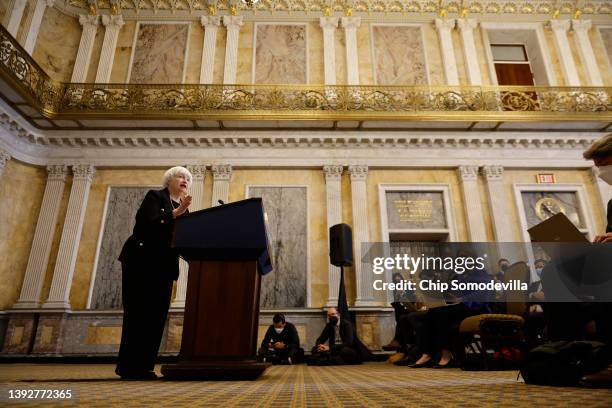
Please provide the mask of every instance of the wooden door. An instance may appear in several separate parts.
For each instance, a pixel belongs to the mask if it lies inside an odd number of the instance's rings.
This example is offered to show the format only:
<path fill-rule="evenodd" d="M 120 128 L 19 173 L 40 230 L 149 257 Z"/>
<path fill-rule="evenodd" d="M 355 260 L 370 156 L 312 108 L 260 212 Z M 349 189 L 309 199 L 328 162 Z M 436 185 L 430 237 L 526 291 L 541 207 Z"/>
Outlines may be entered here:
<path fill-rule="evenodd" d="M 495 68 L 499 86 L 534 86 L 534 81 L 532 72 L 528 63 L 495 63 Z M 537 94 L 534 92 L 526 92 L 501 92 L 501 99 L 503 110 L 514 111 L 530 111 L 539 110 L 539 105 L 537 101 Z"/>

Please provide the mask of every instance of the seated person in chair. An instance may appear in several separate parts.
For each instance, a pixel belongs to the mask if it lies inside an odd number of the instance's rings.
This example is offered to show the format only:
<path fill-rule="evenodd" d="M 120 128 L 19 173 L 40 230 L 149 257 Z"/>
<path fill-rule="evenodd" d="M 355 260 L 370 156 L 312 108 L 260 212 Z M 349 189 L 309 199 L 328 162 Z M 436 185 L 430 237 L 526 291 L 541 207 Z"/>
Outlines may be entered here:
<path fill-rule="evenodd" d="M 295 327 L 292 323 L 286 322 L 285 317 L 282 313 L 276 313 L 273 317 L 273 325 L 270 325 L 263 339 L 258 353 L 259 359 L 265 362 L 270 362 L 274 364 L 292 364 L 298 362 L 303 355 L 303 349 L 300 349 L 299 336 Z"/>
<path fill-rule="evenodd" d="M 327 323 L 312 350 L 311 360 L 310 364 L 319 365 L 337 365 L 360 364 L 364 361 L 364 351 L 361 349 L 366 347 L 357 339 L 353 325 L 349 319 L 341 318 L 340 314 L 336 308 L 330 308 L 327 312 Z"/>

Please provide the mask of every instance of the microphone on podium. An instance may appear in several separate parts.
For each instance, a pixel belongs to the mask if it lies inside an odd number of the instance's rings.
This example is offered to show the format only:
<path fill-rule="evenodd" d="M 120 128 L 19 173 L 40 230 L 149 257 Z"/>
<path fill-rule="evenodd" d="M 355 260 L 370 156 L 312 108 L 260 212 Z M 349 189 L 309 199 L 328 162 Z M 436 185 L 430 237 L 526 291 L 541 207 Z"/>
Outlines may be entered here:
<path fill-rule="evenodd" d="M 219 199 L 218 202 L 220 205 L 224 205 L 225 204 L 223 200 Z"/>

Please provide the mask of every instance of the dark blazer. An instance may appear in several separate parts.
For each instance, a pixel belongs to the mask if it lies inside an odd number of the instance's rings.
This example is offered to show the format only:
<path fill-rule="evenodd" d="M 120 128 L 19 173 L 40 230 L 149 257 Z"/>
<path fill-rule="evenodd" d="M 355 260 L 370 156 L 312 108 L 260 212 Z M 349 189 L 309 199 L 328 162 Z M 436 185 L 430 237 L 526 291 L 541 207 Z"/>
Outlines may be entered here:
<path fill-rule="evenodd" d="M 373 360 L 373 355 L 370 351 L 361 341 L 357 336 L 353 325 L 351 322 L 345 319 L 340 319 L 340 324 L 339 331 L 342 343 L 342 347 L 348 347 L 354 349 L 359 356 L 364 361 L 368 361 Z M 329 341 L 329 346 L 331 351 L 334 351 L 335 345 L 335 331 L 333 325 L 329 323 L 327 323 L 323 330 L 322 334 L 320 336 L 316 341 L 315 347 L 313 349 L 314 351 L 319 344 L 323 344 L 327 341 Z"/>
<path fill-rule="evenodd" d="M 282 342 L 289 348 L 298 348 L 300 344 L 299 337 L 297 330 L 292 323 L 286 322 L 284 329 L 281 333 L 276 333 L 274 325 L 270 325 L 267 330 L 263 340 L 260 347 L 266 350 L 270 342 Z"/>
<path fill-rule="evenodd" d="M 606 232 L 612 232 L 612 199 L 610 200 L 609 201 L 607 207 L 607 225 Z"/>
<path fill-rule="evenodd" d="M 160 190 L 149 190 L 139 208 L 136 215 L 136 222 L 132 234 L 125 243 L 118 259 L 123 263 L 134 263 L 148 269 L 154 269 L 166 274 L 174 280 L 178 279 L 179 269 L 178 260 L 179 256 L 177 251 L 171 247 L 174 222 L 172 214 L 173 208 L 168 189 L 167 188 Z"/>

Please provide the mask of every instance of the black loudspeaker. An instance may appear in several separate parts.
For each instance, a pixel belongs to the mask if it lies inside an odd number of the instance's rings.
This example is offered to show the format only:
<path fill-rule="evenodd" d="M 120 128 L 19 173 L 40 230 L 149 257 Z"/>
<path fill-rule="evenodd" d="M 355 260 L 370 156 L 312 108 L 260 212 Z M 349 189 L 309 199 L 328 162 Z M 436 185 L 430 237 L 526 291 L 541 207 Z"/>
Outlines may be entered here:
<path fill-rule="evenodd" d="M 330 242 L 330 263 L 336 266 L 352 266 L 353 262 L 353 253 L 352 230 L 347 224 L 336 224 L 329 229 Z"/>

